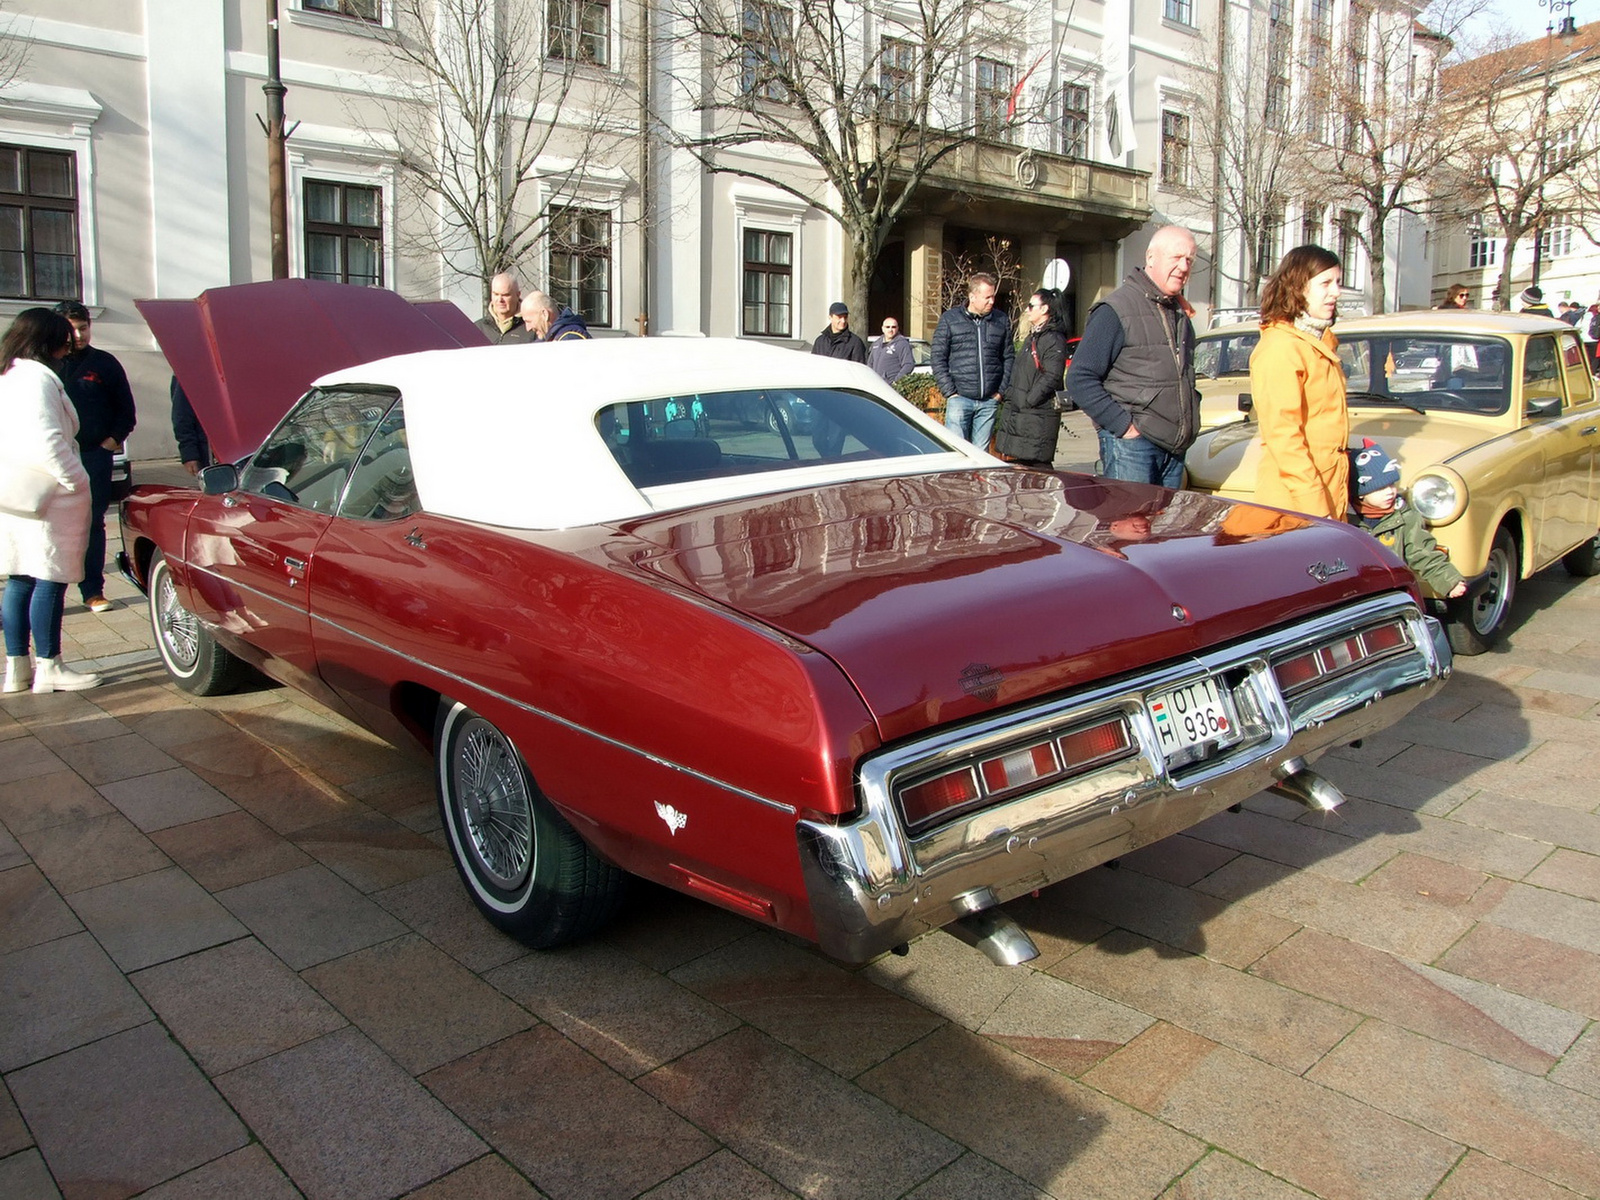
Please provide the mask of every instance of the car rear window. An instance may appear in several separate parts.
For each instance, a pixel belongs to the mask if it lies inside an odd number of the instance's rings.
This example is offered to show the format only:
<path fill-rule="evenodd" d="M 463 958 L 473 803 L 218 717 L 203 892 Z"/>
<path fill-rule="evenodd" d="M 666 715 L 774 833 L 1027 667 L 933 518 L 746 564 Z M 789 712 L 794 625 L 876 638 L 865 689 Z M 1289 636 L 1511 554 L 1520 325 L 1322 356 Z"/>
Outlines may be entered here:
<path fill-rule="evenodd" d="M 607 406 L 596 413 L 595 426 L 613 457 L 638 488 L 836 463 L 941 454 L 949 448 L 894 409 L 869 395 L 842 390 L 774 388 L 670 396 Z"/>

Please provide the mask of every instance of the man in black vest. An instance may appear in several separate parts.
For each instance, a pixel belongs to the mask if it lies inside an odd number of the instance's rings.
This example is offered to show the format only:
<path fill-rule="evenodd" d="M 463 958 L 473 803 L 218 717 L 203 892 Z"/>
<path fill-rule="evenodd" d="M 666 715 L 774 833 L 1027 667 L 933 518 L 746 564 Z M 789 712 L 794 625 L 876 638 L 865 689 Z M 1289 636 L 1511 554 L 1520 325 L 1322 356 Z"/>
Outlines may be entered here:
<path fill-rule="evenodd" d="M 1183 456 L 1198 432 L 1198 396 L 1193 359 L 1195 335 L 1188 305 L 1182 294 L 1195 259 L 1196 243 L 1191 233 L 1179 226 L 1165 226 L 1151 237 L 1143 269 L 1135 272 L 1092 309 L 1066 379 L 1068 395 L 1097 425 L 1101 456 L 1100 473 L 1110 478 L 1179 487 L 1183 478 Z"/>

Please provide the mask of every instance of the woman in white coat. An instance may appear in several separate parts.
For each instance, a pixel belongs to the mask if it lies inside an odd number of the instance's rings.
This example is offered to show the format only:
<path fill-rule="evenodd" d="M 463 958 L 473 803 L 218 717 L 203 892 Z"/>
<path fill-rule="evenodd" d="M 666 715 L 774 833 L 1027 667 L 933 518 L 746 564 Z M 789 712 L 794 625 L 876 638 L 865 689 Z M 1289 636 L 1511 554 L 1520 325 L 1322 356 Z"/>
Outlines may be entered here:
<path fill-rule="evenodd" d="M 53 484 L 37 516 L 13 509 L 0 509 L 0 572 L 8 576 L 0 606 L 7 657 L 3 691 L 19 693 L 31 685 L 34 692 L 73 691 L 98 686 L 101 676 L 71 671 L 62 665 L 60 643 L 66 586 L 81 579 L 89 532 L 90 501 L 89 482 L 75 443 L 79 419 L 61 384 L 48 363 L 65 355 L 73 344 L 73 329 L 64 316 L 41 307 L 22 311 L 0 339 L 0 472 L 11 472 L 14 479 L 46 477 Z M 35 661 L 28 658 L 31 633 Z"/>

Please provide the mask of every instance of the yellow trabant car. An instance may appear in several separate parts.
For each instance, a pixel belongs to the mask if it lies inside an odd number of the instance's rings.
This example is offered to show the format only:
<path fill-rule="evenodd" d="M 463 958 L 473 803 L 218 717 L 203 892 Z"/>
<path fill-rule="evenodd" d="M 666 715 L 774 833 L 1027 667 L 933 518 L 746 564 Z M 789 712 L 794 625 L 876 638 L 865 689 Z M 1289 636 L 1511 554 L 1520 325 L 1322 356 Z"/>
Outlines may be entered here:
<path fill-rule="evenodd" d="M 1574 576 L 1600 574 L 1600 404 L 1583 346 L 1573 328 L 1553 319 L 1493 313 L 1426 311 L 1347 319 L 1335 326 L 1347 382 L 1353 447 L 1370 437 L 1401 463 L 1404 492 L 1471 586 L 1463 600 L 1438 602 L 1458 654 L 1482 653 L 1496 641 L 1507 621 L 1518 581 L 1560 560 Z M 1246 414 L 1243 419 L 1202 433 L 1186 456 L 1189 487 L 1229 497 L 1252 498 L 1259 454 L 1256 422 Z"/>
<path fill-rule="evenodd" d="M 1196 340 L 1194 355 L 1197 390 L 1200 394 L 1199 427 L 1202 431 L 1247 419 L 1247 411 L 1240 408 L 1240 396 L 1250 396 L 1249 357 L 1259 339 L 1260 327 L 1257 322 L 1223 325 L 1200 334 Z"/>

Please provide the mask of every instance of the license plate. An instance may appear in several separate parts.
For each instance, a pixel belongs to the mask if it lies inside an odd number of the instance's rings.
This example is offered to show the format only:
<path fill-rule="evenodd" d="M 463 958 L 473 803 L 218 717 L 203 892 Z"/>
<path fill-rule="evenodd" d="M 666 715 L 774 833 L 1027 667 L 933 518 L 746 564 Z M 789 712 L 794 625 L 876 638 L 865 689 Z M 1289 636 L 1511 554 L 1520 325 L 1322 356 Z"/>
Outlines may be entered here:
<path fill-rule="evenodd" d="M 1154 725 L 1162 752 L 1168 755 L 1207 743 L 1223 745 L 1236 741 L 1239 735 L 1231 704 L 1212 677 L 1202 679 L 1151 697 L 1147 703 L 1148 713 Z"/>

